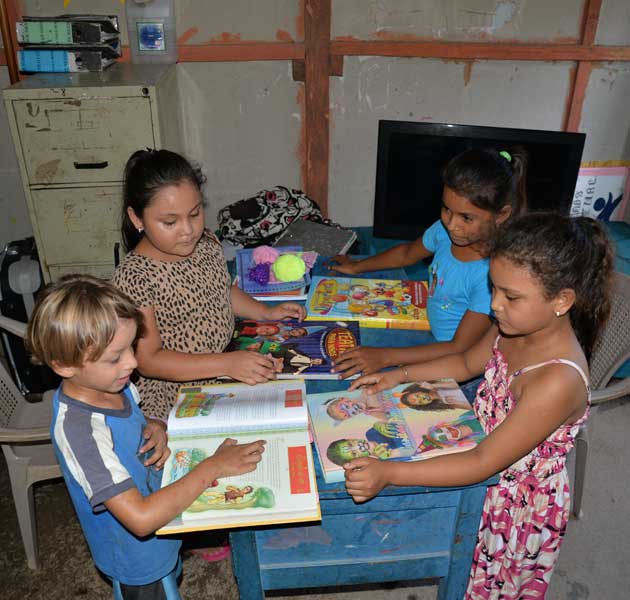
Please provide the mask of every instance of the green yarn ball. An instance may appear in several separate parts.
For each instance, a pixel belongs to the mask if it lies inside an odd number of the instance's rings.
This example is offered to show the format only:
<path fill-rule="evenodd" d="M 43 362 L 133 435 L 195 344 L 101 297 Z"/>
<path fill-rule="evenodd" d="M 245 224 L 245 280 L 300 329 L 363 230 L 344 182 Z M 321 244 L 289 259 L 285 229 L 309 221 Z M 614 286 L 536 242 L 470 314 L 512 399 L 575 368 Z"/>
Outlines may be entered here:
<path fill-rule="evenodd" d="M 286 282 L 299 280 L 303 277 L 306 271 L 306 266 L 303 259 L 293 254 L 284 254 L 276 259 L 272 266 L 273 273 L 278 281 Z"/>

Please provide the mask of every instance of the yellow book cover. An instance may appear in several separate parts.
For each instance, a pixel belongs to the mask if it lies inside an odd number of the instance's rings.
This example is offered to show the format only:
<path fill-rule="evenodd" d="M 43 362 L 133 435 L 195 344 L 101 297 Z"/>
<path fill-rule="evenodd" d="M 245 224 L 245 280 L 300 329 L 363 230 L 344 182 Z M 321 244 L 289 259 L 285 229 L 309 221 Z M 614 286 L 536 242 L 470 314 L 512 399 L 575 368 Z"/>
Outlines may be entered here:
<path fill-rule="evenodd" d="M 380 328 L 430 330 L 427 312 L 428 284 L 424 281 L 372 279 L 313 276 L 306 305 L 308 315 L 307 320 L 358 320 L 363 327 Z"/>

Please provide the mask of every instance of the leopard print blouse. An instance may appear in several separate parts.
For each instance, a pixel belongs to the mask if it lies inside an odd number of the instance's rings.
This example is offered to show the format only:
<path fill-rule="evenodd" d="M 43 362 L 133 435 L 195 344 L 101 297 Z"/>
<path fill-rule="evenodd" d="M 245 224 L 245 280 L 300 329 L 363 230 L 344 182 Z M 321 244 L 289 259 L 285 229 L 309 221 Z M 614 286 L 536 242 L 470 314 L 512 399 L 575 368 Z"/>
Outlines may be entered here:
<path fill-rule="evenodd" d="M 175 262 L 163 262 L 130 252 L 114 273 L 111 281 L 140 307 L 153 307 L 157 324 L 164 349 L 188 353 L 222 353 L 230 340 L 234 327 L 234 316 L 231 304 L 230 289 L 231 284 L 230 277 L 220 243 L 211 233 L 206 231 L 191 256 Z M 185 382 L 172 382 L 139 376 L 137 384 L 142 401 L 141 406 L 145 415 L 165 419 L 176 400 L 178 388 Z M 217 380 L 186 382 L 196 384 L 213 382 Z"/>

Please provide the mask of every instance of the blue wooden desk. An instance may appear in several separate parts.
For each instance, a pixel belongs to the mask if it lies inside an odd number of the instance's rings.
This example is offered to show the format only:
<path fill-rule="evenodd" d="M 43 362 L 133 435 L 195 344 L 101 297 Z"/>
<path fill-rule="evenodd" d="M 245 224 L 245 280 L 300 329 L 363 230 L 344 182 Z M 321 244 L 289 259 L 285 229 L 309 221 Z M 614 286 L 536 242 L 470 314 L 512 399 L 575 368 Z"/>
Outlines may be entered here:
<path fill-rule="evenodd" d="M 389 487 L 365 504 L 355 504 L 345 490 L 344 483 L 326 484 L 317 465 L 317 478 L 322 516 L 322 522 L 307 526 L 286 526 L 241 530 L 230 533 L 234 571 L 237 581 L 241 600 L 261 600 L 266 590 L 290 589 L 440 578 L 438 598 L 442 600 L 460 600 L 465 590 L 487 485 L 495 480 L 460 488 Z M 374 329 L 360 329 L 364 345 L 399 346 L 427 343 L 432 337 L 426 332 Z M 333 381 L 307 381 L 307 393 L 347 388 L 348 382 Z"/>

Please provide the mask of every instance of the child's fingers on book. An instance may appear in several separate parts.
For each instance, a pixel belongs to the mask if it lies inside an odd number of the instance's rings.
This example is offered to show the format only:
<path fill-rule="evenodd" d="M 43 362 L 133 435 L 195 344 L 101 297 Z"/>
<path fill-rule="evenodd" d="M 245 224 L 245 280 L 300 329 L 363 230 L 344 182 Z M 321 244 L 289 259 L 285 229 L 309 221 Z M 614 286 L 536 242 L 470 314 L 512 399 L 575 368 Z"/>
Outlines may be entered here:
<path fill-rule="evenodd" d="M 362 369 L 360 365 L 356 365 L 340 374 L 338 379 L 346 379 L 355 375 L 362 372 Z"/>

